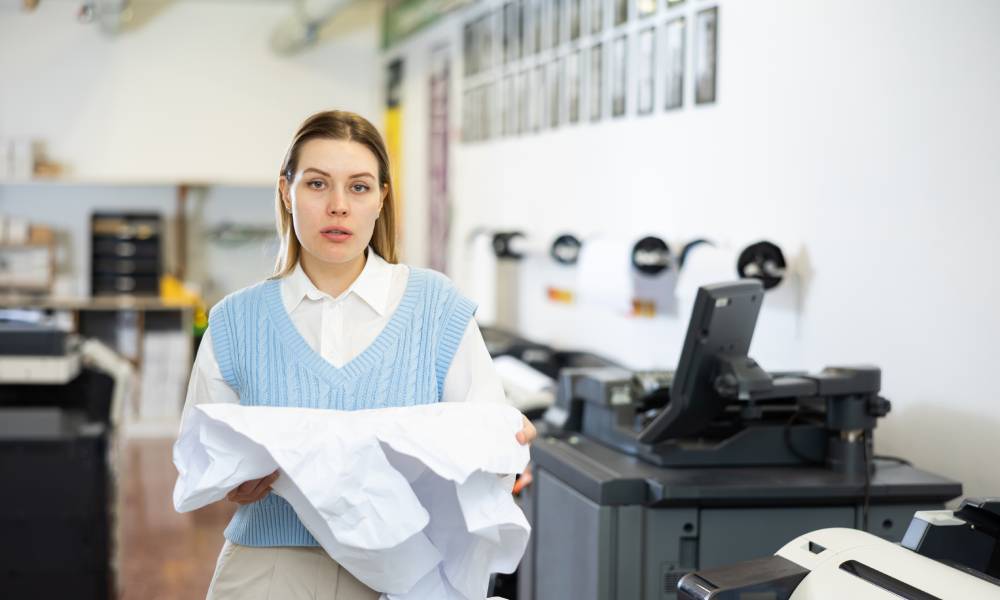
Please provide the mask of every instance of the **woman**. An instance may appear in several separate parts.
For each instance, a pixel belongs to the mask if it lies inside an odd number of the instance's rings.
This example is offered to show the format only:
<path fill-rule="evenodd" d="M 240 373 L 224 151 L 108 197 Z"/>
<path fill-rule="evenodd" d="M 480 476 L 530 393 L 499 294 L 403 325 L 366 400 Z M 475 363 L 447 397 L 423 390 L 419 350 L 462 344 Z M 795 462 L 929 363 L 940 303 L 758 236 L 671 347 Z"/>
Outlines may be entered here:
<path fill-rule="evenodd" d="M 353 113 L 334 111 L 315 114 L 303 122 L 283 160 L 276 198 L 277 226 L 282 242 L 273 278 L 230 295 L 214 307 L 192 373 L 185 410 L 203 402 L 236 402 L 246 405 L 297 406 L 345 410 L 413 405 L 441 401 L 503 401 L 503 393 L 473 315 L 475 307 L 439 273 L 397 264 L 394 200 L 386 149 L 379 133 L 368 121 Z M 210 600 L 296 599 L 375 600 L 380 594 L 363 585 L 326 555 L 283 499 L 268 492 L 279 473 L 241 484 L 227 498 L 240 506 L 225 532 L 226 539 L 207 595 Z M 525 445 L 537 435 L 527 418 L 516 440 Z"/>

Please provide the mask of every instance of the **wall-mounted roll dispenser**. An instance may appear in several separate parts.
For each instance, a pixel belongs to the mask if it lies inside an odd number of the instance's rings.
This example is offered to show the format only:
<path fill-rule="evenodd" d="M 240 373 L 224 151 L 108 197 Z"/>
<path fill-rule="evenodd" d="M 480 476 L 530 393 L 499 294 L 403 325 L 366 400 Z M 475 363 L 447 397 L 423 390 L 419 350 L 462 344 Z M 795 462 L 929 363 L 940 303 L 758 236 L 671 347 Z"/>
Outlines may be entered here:
<path fill-rule="evenodd" d="M 546 287 L 546 296 L 549 301 L 560 304 L 571 304 L 575 302 L 575 268 L 581 254 L 582 242 L 573 234 L 565 233 L 556 237 L 549 248 L 549 255 L 556 264 L 554 268 L 548 270 L 548 279 Z"/>
<path fill-rule="evenodd" d="M 575 236 L 571 234 L 562 234 L 553 241 L 550 251 L 550 256 L 558 263 L 565 265 L 574 265 L 578 261 L 582 244 L 580 240 Z"/>
<path fill-rule="evenodd" d="M 738 257 L 737 264 L 737 270 L 740 278 L 754 278 L 759 280 L 763 283 L 765 290 L 770 290 L 779 285 L 786 276 L 787 264 L 783 253 L 780 247 L 768 241 L 760 241 L 745 248 Z"/>
<path fill-rule="evenodd" d="M 526 239 L 525 235 L 519 231 L 511 231 L 509 232 L 495 232 L 493 235 L 493 247 L 497 258 L 504 259 L 520 259 L 524 257 L 525 251 L 524 243 Z"/>
<path fill-rule="evenodd" d="M 657 275 L 671 268 L 672 258 L 669 246 L 660 237 L 648 236 L 637 241 L 632 250 L 631 261 L 634 268 L 646 275 Z"/>

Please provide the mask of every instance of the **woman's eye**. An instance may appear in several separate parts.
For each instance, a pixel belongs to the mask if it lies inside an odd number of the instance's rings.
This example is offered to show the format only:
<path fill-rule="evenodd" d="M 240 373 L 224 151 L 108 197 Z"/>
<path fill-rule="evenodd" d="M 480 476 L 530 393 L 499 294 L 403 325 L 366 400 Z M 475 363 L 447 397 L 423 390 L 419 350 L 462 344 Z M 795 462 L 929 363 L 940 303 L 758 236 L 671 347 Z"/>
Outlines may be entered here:
<path fill-rule="evenodd" d="M 323 189 L 326 183 L 321 180 L 312 180 L 307 183 L 308 187 L 315 190 Z"/>
<path fill-rule="evenodd" d="M 371 189 L 367 185 L 359 183 L 352 185 L 352 190 L 356 193 L 363 193 Z"/>

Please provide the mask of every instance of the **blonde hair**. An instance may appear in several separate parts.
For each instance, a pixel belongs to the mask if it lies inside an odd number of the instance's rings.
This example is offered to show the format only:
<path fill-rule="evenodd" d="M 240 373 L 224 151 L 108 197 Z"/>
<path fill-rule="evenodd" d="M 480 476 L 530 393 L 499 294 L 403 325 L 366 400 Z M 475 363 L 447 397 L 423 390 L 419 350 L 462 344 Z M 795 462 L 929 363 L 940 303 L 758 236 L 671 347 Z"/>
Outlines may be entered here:
<path fill-rule="evenodd" d="M 379 171 L 379 189 L 387 190 L 380 214 L 376 222 L 370 245 L 382 258 L 391 263 L 397 263 L 396 219 L 394 193 L 390 175 L 388 153 L 381 135 L 369 121 L 354 113 L 345 111 L 324 111 L 313 115 L 306 119 L 299 128 L 283 160 L 279 177 L 284 177 L 290 190 L 294 178 L 301 148 L 308 141 L 314 139 L 331 139 L 357 142 L 367 147 L 377 159 Z M 284 277 L 295 269 L 301 253 L 301 246 L 294 232 L 291 214 L 287 211 L 283 202 L 279 183 L 276 193 L 276 228 L 281 242 L 272 278 Z"/>

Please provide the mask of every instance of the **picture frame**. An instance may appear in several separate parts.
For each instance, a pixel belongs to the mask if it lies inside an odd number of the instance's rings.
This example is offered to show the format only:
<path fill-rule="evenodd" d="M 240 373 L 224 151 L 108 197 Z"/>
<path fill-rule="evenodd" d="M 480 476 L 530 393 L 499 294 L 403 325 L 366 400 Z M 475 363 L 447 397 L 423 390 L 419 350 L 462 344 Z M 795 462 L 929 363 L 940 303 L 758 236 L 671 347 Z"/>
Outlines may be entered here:
<path fill-rule="evenodd" d="M 627 102 L 628 50 L 627 46 L 628 38 L 623 34 L 613 40 L 612 47 L 610 83 L 611 95 L 611 113 L 613 117 L 623 116 L 626 112 Z"/>
<path fill-rule="evenodd" d="M 658 6 L 658 0 L 636 0 L 636 13 L 639 18 L 646 18 L 656 14 Z"/>
<path fill-rule="evenodd" d="M 547 110 L 548 100 L 546 82 L 546 69 L 545 65 L 540 64 L 535 67 L 534 73 L 535 108 L 532 114 L 532 131 L 539 132 L 547 125 Z"/>
<path fill-rule="evenodd" d="M 523 135 L 530 132 L 532 129 L 530 112 L 532 108 L 530 92 L 531 88 L 530 83 L 530 70 L 524 70 L 518 76 L 517 90 L 518 100 L 518 114 L 519 118 L 518 133 Z"/>
<path fill-rule="evenodd" d="M 511 0 L 503 5 L 502 11 L 503 27 L 503 50 L 504 62 L 508 64 L 519 60 L 521 55 L 520 40 L 521 35 L 520 30 L 520 2 L 517 0 Z"/>
<path fill-rule="evenodd" d="M 568 35 L 569 41 L 574 41 L 580 38 L 582 29 L 581 26 L 582 0 L 566 0 L 568 13 L 567 22 L 568 20 Z"/>
<path fill-rule="evenodd" d="M 603 99 L 604 83 L 604 44 L 598 43 L 590 48 L 588 59 L 588 110 L 591 122 L 597 122 L 602 118 L 604 105 Z"/>
<path fill-rule="evenodd" d="M 541 18 L 539 13 L 542 5 L 540 0 L 523 0 L 522 14 L 523 16 L 523 25 L 522 30 L 523 34 L 522 57 L 528 57 L 537 53 L 540 49 L 540 43 L 538 39 L 540 31 L 539 27 Z"/>
<path fill-rule="evenodd" d="M 463 91 L 462 100 L 462 124 L 460 140 L 464 143 L 469 143 L 472 139 L 472 94 L 471 90 L 467 89 Z"/>
<path fill-rule="evenodd" d="M 581 104 L 581 52 L 576 50 L 566 56 L 566 85 L 567 107 L 567 122 L 573 124 L 580 122 Z"/>
<path fill-rule="evenodd" d="M 603 31 L 604 27 L 604 8 L 607 0 L 589 0 L 589 14 L 590 34 L 597 34 Z"/>
<path fill-rule="evenodd" d="M 717 50 L 718 28 L 718 7 L 713 7 L 699 11 L 696 15 L 695 28 L 695 71 L 694 75 L 695 91 L 695 104 L 701 104 L 715 103 L 717 96 Z"/>
<path fill-rule="evenodd" d="M 562 95 L 564 76 L 563 70 L 565 61 L 561 58 L 557 58 L 549 63 L 549 72 L 547 77 L 548 91 L 548 111 L 549 127 L 554 130 L 561 125 L 562 119 Z"/>
<path fill-rule="evenodd" d="M 476 63 L 477 51 L 475 47 L 476 35 L 475 22 L 470 21 L 463 24 L 463 73 L 466 78 L 470 77 L 476 73 Z"/>
<path fill-rule="evenodd" d="M 656 76 L 655 59 L 656 54 L 655 27 L 647 27 L 639 32 L 637 38 L 637 65 L 636 88 L 636 99 L 637 113 L 641 115 L 652 113 L 654 109 L 655 85 Z"/>
<path fill-rule="evenodd" d="M 490 12 L 480 18 L 478 27 L 479 31 L 479 56 L 477 73 L 483 73 L 493 69 L 493 58 L 495 30 L 494 27 L 494 14 Z"/>
<path fill-rule="evenodd" d="M 494 137 L 494 118 L 495 116 L 496 82 L 491 82 L 481 87 L 481 125 L 480 140 L 487 141 Z"/>
<path fill-rule="evenodd" d="M 550 0 L 550 42 L 550 47 L 556 49 L 562 44 L 562 30 L 564 11 L 564 4 L 565 0 Z"/>
<path fill-rule="evenodd" d="M 629 0 L 614 0 L 613 22 L 615 27 L 625 24 L 628 20 Z"/>
<path fill-rule="evenodd" d="M 503 80 L 503 124 L 502 131 L 504 136 L 511 136 L 517 134 L 518 122 L 518 100 L 515 75 L 512 73 L 505 76 Z"/>
<path fill-rule="evenodd" d="M 686 64 L 686 19 L 683 15 L 667 22 L 664 27 L 663 39 L 665 80 L 664 91 L 664 109 L 669 110 L 679 109 L 683 106 Z"/>

